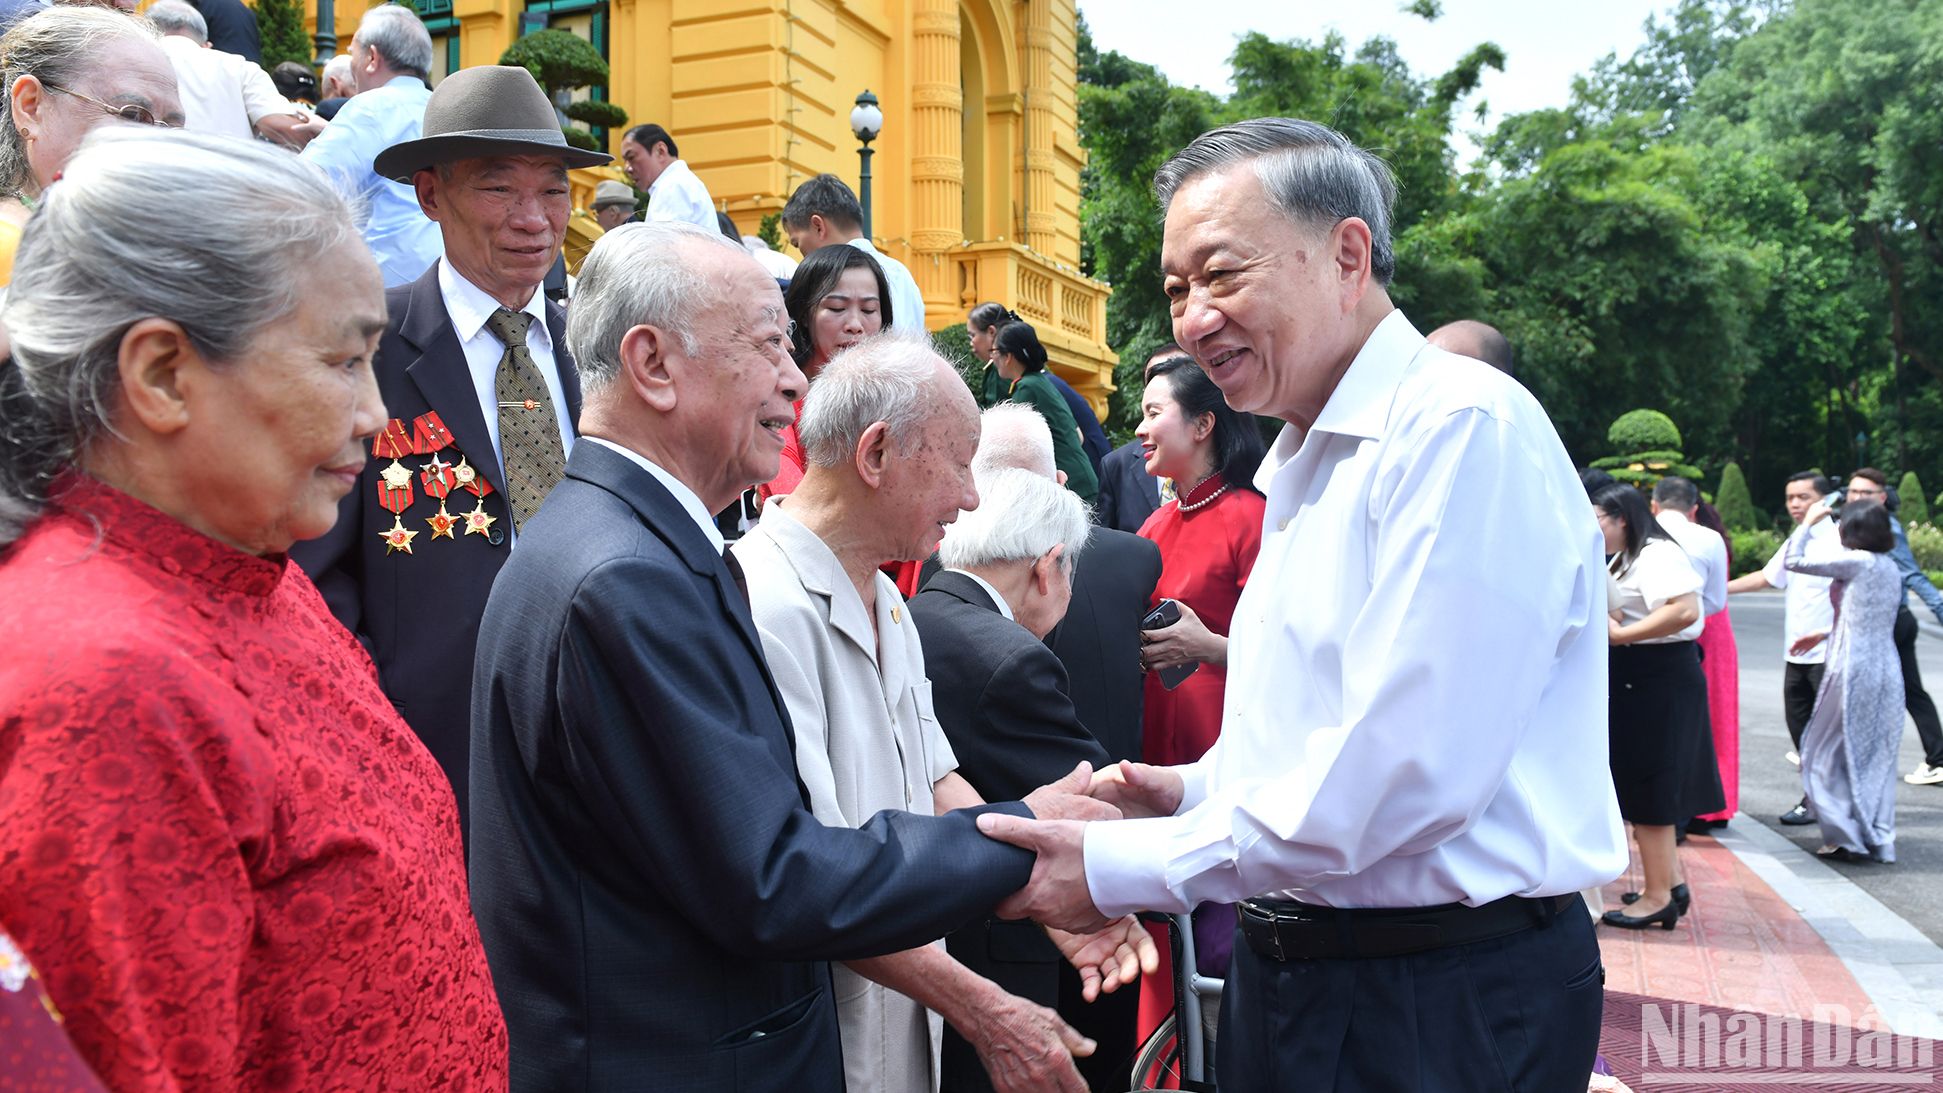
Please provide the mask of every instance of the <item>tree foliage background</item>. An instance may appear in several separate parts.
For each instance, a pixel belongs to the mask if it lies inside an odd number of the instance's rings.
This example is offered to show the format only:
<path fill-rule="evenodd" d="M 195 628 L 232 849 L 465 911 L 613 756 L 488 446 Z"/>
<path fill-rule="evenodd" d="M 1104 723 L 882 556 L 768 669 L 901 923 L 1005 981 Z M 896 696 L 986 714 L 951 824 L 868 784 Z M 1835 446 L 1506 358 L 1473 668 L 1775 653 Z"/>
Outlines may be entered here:
<path fill-rule="evenodd" d="M 1158 275 L 1160 218 L 1147 184 L 1162 161 L 1208 127 L 1251 116 L 1287 114 L 1326 122 L 1387 159 L 1399 175 L 1396 300 L 1422 331 L 1456 318 L 1479 318 L 1503 328 L 1517 351 L 1519 377 L 1544 403 L 1578 463 L 1603 456 L 1606 428 L 1628 409 L 1665 410 L 1684 433 L 1687 457 L 1709 476 L 1738 461 L 1758 505 L 1772 511 L 1786 474 L 1809 465 L 1842 470 L 1865 464 L 1943 482 L 1943 0 L 1679 0 L 1647 24 L 1646 42 L 1631 57 L 1608 56 L 1579 78 L 1567 106 L 1509 116 L 1477 138 L 1479 161 L 1460 171 L 1451 140 L 1482 72 L 1508 63 L 1496 45 L 1482 42 L 1448 73 L 1414 74 L 1382 37 L 1349 54 L 1341 37 L 1279 42 L 1248 33 L 1232 54 L 1232 96 L 1172 86 L 1153 66 L 1081 42 L 1081 135 L 1091 157 L 1082 182 L 1086 271 L 1113 284 L 1107 334 L 1123 359 L 1114 423 L 1125 429 L 1146 355 L 1172 337 Z M 1422 0 L 1407 9 L 1434 20 L 1438 5 Z"/>

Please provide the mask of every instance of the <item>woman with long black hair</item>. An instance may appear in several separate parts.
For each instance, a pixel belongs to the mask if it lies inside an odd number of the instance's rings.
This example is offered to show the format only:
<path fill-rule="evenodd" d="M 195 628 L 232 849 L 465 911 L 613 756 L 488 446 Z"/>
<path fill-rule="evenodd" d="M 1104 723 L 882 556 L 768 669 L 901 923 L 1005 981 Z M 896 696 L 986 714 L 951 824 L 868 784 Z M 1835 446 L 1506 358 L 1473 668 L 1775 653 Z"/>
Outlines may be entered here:
<path fill-rule="evenodd" d="M 1654 519 L 1645 497 L 1631 485 L 1613 482 L 1592 492 L 1591 501 L 1609 556 L 1609 758 L 1621 814 L 1632 826 L 1644 876 L 1641 891 L 1629 907 L 1606 912 L 1604 923 L 1635 930 L 1655 925 L 1670 930 L 1691 903 L 1677 856 L 1676 825 L 1721 807 L 1717 776 L 1706 781 L 1712 791 L 1697 801 L 1688 784 L 1701 754 L 1712 760 L 1706 684 L 1696 643 L 1703 626 L 1699 597 L 1702 580 L 1685 553 Z"/>
<path fill-rule="evenodd" d="M 1035 328 L 1020 320 L 1000 326 L 994 342 L 994 365 L 1005 383 L 1008 399 L 1034 407 L 1046 420 L 1053 436 L 1056 467 L 1066 475 L 1065 486 L 1091 505 L 1097 494 L 1098 480 L 1094 465 L 1085 452 L 1077 420 L 1045 371 L 1049 355 L 1038 340 Z"/>

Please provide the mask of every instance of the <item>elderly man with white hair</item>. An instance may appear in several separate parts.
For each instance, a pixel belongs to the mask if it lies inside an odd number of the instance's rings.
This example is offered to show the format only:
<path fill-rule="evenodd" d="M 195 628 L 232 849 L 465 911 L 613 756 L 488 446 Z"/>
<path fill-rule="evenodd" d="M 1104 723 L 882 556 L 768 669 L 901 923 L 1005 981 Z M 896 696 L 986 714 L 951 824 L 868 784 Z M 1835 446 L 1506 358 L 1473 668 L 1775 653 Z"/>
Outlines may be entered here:
<path fill-rule="evenodd" d="M 1036 775 L 1082 761 L 1102 767 L 1113 760 L 1079 719 L 1068 696 L 1066 670 L 1042 640 L 1067 612 L 1075 561 L 1091 535 L 1085 505 L 1056 481 L 1049 428 L 1031 408 L 1015 407 L 985 417 L 991 435 L 982 439 L 974 466 L 981 503 L 949 528 L 938 550 L 945 568 L 933 576 L 909 606 L 922 638 L 940 722 L 966 781 L 989 800 L 1013 797 Z M 985 918 L 951 935 L 947 949 L 961 962 L 1012 992 L 1051 1008 L 1061 1000 L 1059 954 L 1027 923 Z M 948 1036 L 944 1054 L 944 1088 L 949 1092 L 987 1090 L 969 1043 Z M 1122 1034 L 1118 1062 L 1124 1064 L 1131 1037 Z M 1093 992 L 1081 987 L 1070 1001 L 1081 1004 Z M 1071 1021 L 1079 1006 L 1069 1005 L 1061 1015 Z"/>
<path fill-rule="evenodd" d="M 188 129 L 245 139 L 263 138 L 292 148 L 303 149 L 322 128 L 282 95 L 263 68 L 243 56 L 210 47 L 208 24 L 200 11 L 183 0 L 158 0 L 145 14 L 162 35 L 161 44 L 174 69 Z"/>
<path fill-rule="evenodd" d="M 793 725 L 797 768 L 816 818 L 832 826 L 857 827 L 885 808 L 937 814 L 984 801 L 961 775 L 933 708 L 920 638 L 894 583 L 880 568 L 895 559 L 928 556 L 951 521 L 980 505 L 970 466 L 980 443 L 975 402 L 952 368 L 925 342 L 879 337 L 841 354 L 826 366 L 804 404 L 798 428 L 809 466 L 796 491 L 768 502 L 759 525 L 732 548 L 744 572 L 763 649 Z M 956 962 L 937 944 L 833 968 L 849 1093 L 937 1090 L 944 1021 L 971 1043 L 999 1089 L 1083 1088 L 1069 1056 L 1092 1048 L 1051 1011 L 1005 992 Z M 1102 951 L 1139 936 L 1130 918 Z M 1085 942 L 1071 938 L 1067 947 L 1078 954 Z"/>

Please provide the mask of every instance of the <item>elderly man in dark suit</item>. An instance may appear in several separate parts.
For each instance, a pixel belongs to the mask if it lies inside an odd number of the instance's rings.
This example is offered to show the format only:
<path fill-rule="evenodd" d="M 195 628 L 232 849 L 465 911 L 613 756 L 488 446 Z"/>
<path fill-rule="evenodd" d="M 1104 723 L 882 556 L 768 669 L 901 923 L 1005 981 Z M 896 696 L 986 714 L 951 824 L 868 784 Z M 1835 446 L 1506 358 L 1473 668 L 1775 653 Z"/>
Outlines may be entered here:
<path fill-rule="evenodd" d="M 568 337 L 587 389 L 582 435 L 558 487 L 497 580 L 482 624 L 474 699 L 472 892 L 510 1033 L 513 1090 L 841 1091 L 844 1077 L 828 960 L 876 956 L 920 945 L 977 916 L 1028 877 L 1031 858 L 977 836 L 974 808 L 935 817 L 891 809 L 850 828 L 819 824 L 797 773 L 790 716 L 767 664 L 736 567 L 710 518 L 749 485 L 774 477 L 793 403 L 807 384 L 788 353 L 787 315 L 774 281 L 737 245 L 686 224 L 623 225 L 596 243 L 583 268 Z M 1018 804 L 993 806 L 1015 815 L 1084 815 L 1081 769 Z"/>
<path fill-rule="evenodd" d="M 979 508 L 961 513 L 939 548 L 943 566 L 909 605 L 922 639 L 937 714 L 959 762 L 958 773 L 988 800 L 1015 797 L 1042 771 L 1069 771 L 1077 760 L 1104 766 L 1111 758 L 1079 721 L 1066 694 L 1066 673 L 1043 639 L 1067 612 L 1074 564 L 1091 535 L 1084 506 L 1049 474 L 998 466 L 978 476 Z M 987 918 L 953 934 L 947 941 L 951 956 L 1012 993 L 1058 1009 L 1071 1022 L 1083 1004 L 1077 996 L 1061 1006 L 1060 956 L 1041 931 L 1028 924 Z M 941 1087 L 948 1093 L 993 1089 L 969 1044 L 947 1030 Z"/>
<path fill-rule="evenodd" d="M 445 256 L 415 282 L 388 291 L 389 322 L 372 365 L 391 418 L 330 534 L 292 549 L 336 615 L 373 655 L 384 690 L 452 780 L 463 826 L 468 816 L 469 703 L 476 636 L 489 589 L 513 548 L 520 528 L 561 475 L 581 404 L 578 377 L 564 343 L 564 315 L 538 291 L 559 247 L 571 209 L 565 171 L 612 158 L 567 146 L 547 97 L 523 67 L 479 67 L 458 71 L 443 81 L 426 106 L 423 137 L 387 148 L 373 164 L 378 175 L 415 186 L 422 210 L 441 228 Z"/>

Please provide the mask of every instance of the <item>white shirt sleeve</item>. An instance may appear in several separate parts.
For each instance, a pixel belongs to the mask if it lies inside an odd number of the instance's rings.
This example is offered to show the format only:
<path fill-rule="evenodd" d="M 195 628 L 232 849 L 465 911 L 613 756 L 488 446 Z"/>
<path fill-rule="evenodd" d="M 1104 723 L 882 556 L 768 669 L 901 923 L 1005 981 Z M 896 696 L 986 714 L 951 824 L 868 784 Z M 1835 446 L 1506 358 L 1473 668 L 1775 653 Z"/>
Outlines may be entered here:
<path fill-rule="evenodd" d="M 266 115 L 298 113 L 297 108 L 279 93 L 269 75 L 258 65 L 250 62 L 245 58 L 237 57 L 242 63 L 234 66 L 239 75 L 246 114 L 252 125 Z"/>
<path fill-rule="evenodd" d="M 1603 576 L 1586 564 L 1594 531 L 1580 506 L 1532 506 L 1529 499 L 1548 491 L 1513 423 L 1467 408 L 1431 425 L 1381 477 L 1382 490 L 1367 501 L 1374 536 L 1368 598 L 1343 632 L 1341 721 L 1309 732 L 1300 752 L 1256 775 L 1225 779 L 1194 806 L 1173 817 L 1087 824 L 1084 840 L 1085 871 L 1095 904 L 1109 916 L 1140 909 L 1180 913 L 1206 900 L 1227 903 L 1363 872 L 1384 859 L 1428 853 L 1473 828 L 1504 784 L 1531 724 L 1561 654 L 1591 627 L 1603 628 Z M 1274 718 L 1274 709 L 1231 709 L 1222 737 L 1197 767 L 1213 763 L 1246 718 Z M 1312 668 L 1290 665 L 1291 687 Z"/>
<path fill-rule="evenodd" d="M 1637 588 L 1645 602 L 1646 612 L 1651 613 L 1677 597 L 1700 592 L 1703 585 L 1702 578 L 1683 549 L 1671 540 L 1655 540 L 1648 543 L 1635 561 L 1629 582 Z"/>

